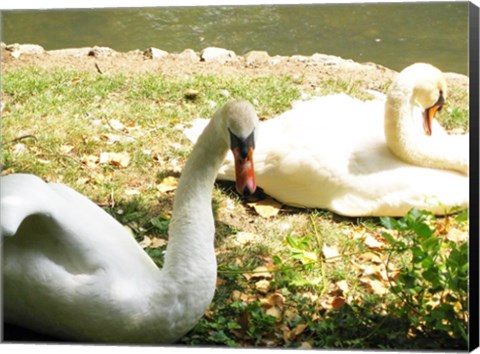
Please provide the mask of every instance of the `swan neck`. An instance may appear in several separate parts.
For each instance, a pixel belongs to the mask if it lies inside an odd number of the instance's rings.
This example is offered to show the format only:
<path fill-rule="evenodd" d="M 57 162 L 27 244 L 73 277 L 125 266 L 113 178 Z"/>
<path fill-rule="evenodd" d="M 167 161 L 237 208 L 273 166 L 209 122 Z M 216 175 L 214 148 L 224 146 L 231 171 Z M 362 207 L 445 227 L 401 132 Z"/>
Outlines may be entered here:
<path fill-rule="evenodd" d="M 411 164 L 430 168 L 456 170 L 464 174 L 468 174 L 468 139 L 461 137 L 455 138 L 433 132 L 432 136 L 425 135 L 422 124 L 422 108 L 415 102 L 415 81 L 412 77 L 399 80 L 393 84 L 388 94 L 385 106 L 384 129 L 386 143 L 392 153 L 402 160 Z"/>
<path fill-rule="evenodd" d="M 180 273 L 185 277 L 191 278 L 197 276 L 202 278 L 207 274 L 216 274 L 216 263 L 214 251 L 214 222 L 211 203 L 213 187 L 217 172 L 221 165 L 228 149 L 227 145 L 219 134 L 212 120 L 198 140 L 183 170 L 176 192 L 169 232 L 169 240 L 165 260 L 164 270 L 173 274 L 178 280 Z"/>

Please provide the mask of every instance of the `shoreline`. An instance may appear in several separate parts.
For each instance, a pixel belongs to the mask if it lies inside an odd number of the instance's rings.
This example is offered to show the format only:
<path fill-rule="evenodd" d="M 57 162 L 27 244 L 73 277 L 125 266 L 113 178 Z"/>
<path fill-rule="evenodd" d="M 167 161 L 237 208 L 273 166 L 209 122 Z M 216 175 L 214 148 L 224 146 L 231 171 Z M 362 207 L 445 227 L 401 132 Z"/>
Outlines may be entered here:
<path fill-rule="evenodd" d="M 394 70 L 372 62 L 360 63 L 353 60 L 318 52 L 310 56 L 299 55 L 285 56 L 270 56 L 267 51 L 256 50 L 240 55 L 231 50 L 215 47 L 207 47 L 198 52 L 191 49 L 186 49 L 179 53 L 170 53 L 158 48 L 151 47 L 144 50 L 139 49 L 126 52 L 119 52 L 107 47 L 97 46 L 48 50 L 37 44 L 8 44 L 1 42 L 1 54 L 2 72 L 34 66 L 45 70 L 60 69 L 71 71 L 95 71 L 101 74 L 110 73 L 138 74 L 143 73 L 157 73 L 167 76 L 181 76 L 198 74 L 238 76 L 245 75 L 255 76 L 276 75 L 291 75 L 300 85 L 317 86 L 320 81 L 335 79 L 349 83 L 356 82 L 366 89 L 383 91 L 398 72 Z M 455 73 L 444 73 L 450 88 L 469 89 L 469 79 L 466 75 Z"/>

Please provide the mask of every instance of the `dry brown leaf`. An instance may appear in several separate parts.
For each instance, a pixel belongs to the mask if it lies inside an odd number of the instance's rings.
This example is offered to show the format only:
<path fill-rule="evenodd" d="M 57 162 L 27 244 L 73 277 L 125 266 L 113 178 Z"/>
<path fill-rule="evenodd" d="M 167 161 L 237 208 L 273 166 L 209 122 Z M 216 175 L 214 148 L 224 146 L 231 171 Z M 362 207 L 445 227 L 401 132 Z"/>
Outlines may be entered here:
<path fill-rule="evenodd" d="M 320 304 L 323 308 L 328 309 L 333 309 L 337 310 L 341 308 L 345 303 L 345 297 L 343 296 L 335 295 L 321 301 Z"/>
<path fill-rule="evenodd" d="M 168 241 L 164 239 L 155 237 L 154 236 L 151 240 L 150 248 L 158 248 L 167 245 Z"/>
<path fill-rule="evenodd" d="M 121 137 L 118 135 L 110 133 L 105 133 L 100 136 L 101 139 L 107 141 L 107 144 L 113 144 L 117 142 L 121 141 Z"/>
<path fill-rule="evenodd" d="M 113 129 L 121 131 L 125 130 L 125 125 L 119 121 L 115 119 L 111 119 L 108 123 Z"/>
<path fill-rule="evenodd" d="M 127 167 L 130 161 L 130 155 L 126 152 L 117 153 L 113 152 L 104 152 L 100 153 L 99 163 L 102 164 L 107 164 L 107 163 L 111 165 L 124 168 Z"/>
<path fill-rule="evenodd" d="M 370 234 L 366 234 L 364 241 L 364 243 L 368 248 L 373 249 L 382 249 L 385 245 L 384 243 L 380 242 L 374 237 Z"/>
<path fill-rule="evenodd" d="M 272 276 L 267 267 L 263 266 L 259 266 L 254 269 L 251 275 L 251 278 L 271 278 Z"/>
<path fill-rule="evenodd" d="M 446 238 L 451 241 L 456 243 L 460 242 L 464 242 L 468 241 L 469 235 L 467 231 L 462 231 L 456 228 L 451 228 L 448 232 Z"/>
<path fill-rule="evenodd" d="M 298 324 L 292 331 L 292 333 L 296 336 L 300 335 L 308 326 L 307 324 Z M 290 338 L 293 339 L 295 338 Z"/>
<path fill-rule="evenodd" d="M 313 347 L 310 343 L 305 341 L 306 342 L 302 342 L 300 346 L 299 345 L 298 349 L 312 349 Z"/>
<path fill-rule="evenodd" d="M 177 188 L 178 182 L 178 181 L 175 177 L 171 176 L 167 176 L 169 177 L 166 177 L 156 186 L 158 190 L 162 193 L 167 193 L 173 191 Z"/>
<path fill-rule="evenodd" d="M 379 295 L 383 295 L 387 293 L 388 293 L 388 289 L 384 286 L 382 282 L 378 280 L 367 278 L 369 277 L 363 277 L 359 279 L 361 283 L 367 286 L 368 289 L 375 294 Z"/>
<path fill-rule="evenodd" d="M 66 154 L 70 153 L 74 148 L 74 146 L 70 145 L 63 145 L 59 147 L 61 148 L 60 149 L 61 153 Z"/>
<path fill-rule="evenodd" d="M 282 312 L 278 307 L 274 306 L 265 311 L 267 315 L 269 315 L 275 317 L 277 319 L 281 319 L 282 316 Z"/>
<path fill-rule="evenodd" d="M 341 308 L 345 303 L 345 298 L 342 296 L 337 296 L 339 297 L 334 297 L 331 302 L 331 305 L 333 309 L 337 310 Z"/>
<path fill-rule="evenodd" d="M 336 257 L 340 256 L 339 255 L 338 248 L 337 250 L 336 246 L 328 246 L 324 244 L 322 248 L 322 252 L 325 258 L 325 261 L 328 262 L 333 262 L 337 260 Z"/>
<path fill-rule="evenodd" d="M 257 235 L 247 232 L 239 232 L 235 235 L 235 239 L 234 243 L 239 246 L 243 246 L 253 241 L 257 238 Z"/>
<path fill-rule="evenodd" d="M 139 242 L 139 244 L 142 248 L 146 248 L 150 246 L 152 244 L 152 240 L 147 236 L 144 236 L 143 240 Z"/>
<path fill-rule="evenodd" d="M 349 292 L 349 288 L 348 284 L 346 280 L 341 280 L 335 283 L 335 284 L 343 293 L 347 293 Z"/>
<path fill-rule="evenodd" d="M 248 203 L 248 205 L 254 209 L 259 215 L 265 218 L 269 218 L 275 216 L 280 212 L 282 205 L 273 199 L 268 197 L 266 199 L 256 202 Z"/>
<path fill-rule="evenodd" d="M 86 155 L 81 158 L 81 162 L 87 166 L 88 167 L 95 167 L 99 162 L 99 157 L 95 155 Z"/>
<path fill-rule="evenodd" d="M 256 290 L 263 294 L 267 294 L 270 289 L 270 283 L 269 281 L 265 279 L 261 279 L 255 283 L 255 286 Z"/>

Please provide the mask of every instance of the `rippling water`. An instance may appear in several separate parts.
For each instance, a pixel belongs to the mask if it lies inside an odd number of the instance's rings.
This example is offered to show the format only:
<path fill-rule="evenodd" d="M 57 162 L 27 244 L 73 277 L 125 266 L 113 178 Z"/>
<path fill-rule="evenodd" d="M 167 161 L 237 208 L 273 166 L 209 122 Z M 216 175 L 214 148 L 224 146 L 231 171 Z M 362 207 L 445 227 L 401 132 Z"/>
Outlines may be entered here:
<path fill-rule="evenodd" d="M 422 61 L 430 62 L 444 71 L 451 71 L 468 74 L 468 2 L 437 3 L 334 4 L 236 6 L 179 7 L 114 9 L 3 11 L 3 41 L 7 43 L 36 43 L 50 49 L 99 45 L 113 48 L 120 51 L 157 47 L 170 52 L 180 52 L 187 47 L 198 51 L 209 46 L 218 46 L 233 50 L 238 54 L 243 54 L 251 50 L 266 50 L 271 55 L 290 55 L 297 54 L 310 55 L 316 52 L 335 55 L 361 62 L 371 61 L 399 70 L 413 62 Z"/>

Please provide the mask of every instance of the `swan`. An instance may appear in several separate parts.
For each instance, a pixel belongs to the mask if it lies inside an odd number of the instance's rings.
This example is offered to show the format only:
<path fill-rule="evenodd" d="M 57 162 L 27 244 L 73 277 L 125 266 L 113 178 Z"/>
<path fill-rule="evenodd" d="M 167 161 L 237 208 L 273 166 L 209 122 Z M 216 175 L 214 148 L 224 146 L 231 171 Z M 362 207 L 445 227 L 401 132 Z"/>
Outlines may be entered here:
<path fill-rule="evenodd" d="M 45 182 L 33 174 L 14 174 L 1 177 L 1 217 L 4 318 L 7 322 L 58 338 L 86 342 L 130 343 L 172 343 L 182 337 L 195 325 L 211 302 L 216 286 L 216 261 L 214 249 L 214 223 L 211 204 L 211 196 L 216 174 L 229 148 L 234 152 L 239 170 L 237 183 L 238 191 L 249 194 L 256 188 L 253 167 L 252 152 L 258 118 L 252 106 L 246 101 L 231 101 L 218 110 L 193 149 L 181 175 L 177 189 L 169 231 L 169 239 L 163 269 L 159 269 L 124 227 L 89 199 L 63 184 Z"/>
<path fill-rule="evenodd" d="M 345 216 L 402 216 L 414 207 L 441 214 L 454 207 L 469 207 L 468 156 L 469 150 L 468 135 L 450 136 L 433 117 L 445 100 L 447 92 L 445 79 L 438 69 L 428 64 L 417 63 L 408 67 L 398 74 L 386 96 L 377 93 L 374 100 L 362 101 L 342 93 L 312 98 L 306 101 L 294 103 L 293 108 L 277 117 L 260 123 L 258 143 L 255 150 L 255 171 L 257 184 L 266 193 L 286 205 L 308 208 L 324 208 Z M 183 132 L 193 142 L 208 120 L 197 119 L 192 122 L 192 126 Z M 219 170 L 218 179 L 233 180 L 233 161 L 228 157 Z"/>

